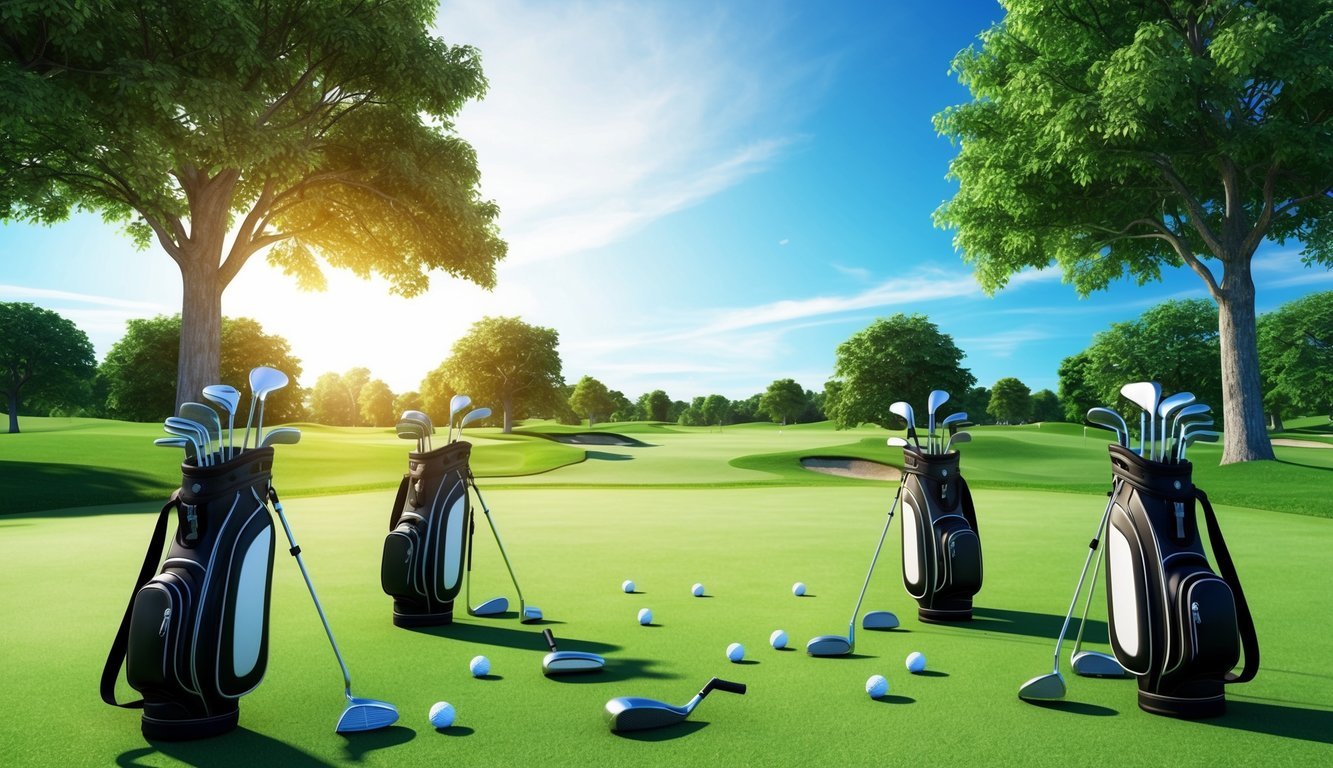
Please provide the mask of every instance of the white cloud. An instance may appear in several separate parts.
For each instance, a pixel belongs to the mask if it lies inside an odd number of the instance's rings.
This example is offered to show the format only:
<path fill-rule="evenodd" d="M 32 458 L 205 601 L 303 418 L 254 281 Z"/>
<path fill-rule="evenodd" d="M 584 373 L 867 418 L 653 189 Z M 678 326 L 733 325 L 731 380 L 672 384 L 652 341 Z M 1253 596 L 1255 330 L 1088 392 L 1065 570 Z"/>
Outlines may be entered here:
<path fill-rule="evenodd" d="M 779 247 L 780 246 L 785 246 L 789 244 L 789 240 L 788 238 L 784 238 L 778 242 Z"/>
<path fill-rule="evenodd" d="M 871 275 L 870 270 L 865 268 L 845 266 L 836 262 L 831 265 L 836 271 L 853 278 L 862 281 L 866 281 L 870 279 Z"/>
<path fill-rule="evenodd" d="M 996 357 L 1010 357 L 1024 345 L 1033 342 L 1053 338 L 1057 335 L 1045 329 L 1028 327 L 979 336 L 957 339 L 957 345 L 971 353 L 984 352 Z"/>
<path fill-rule="evenodd" d="M 0 296 L 8 300 L 16 300 L 31 299 L 53 304 L 74 303 L 137 310 L 142 312 L 165 313 L 177 311 L 164 304 L 120 299 L 120 298 L 18 285 L 0 284 Z"/>

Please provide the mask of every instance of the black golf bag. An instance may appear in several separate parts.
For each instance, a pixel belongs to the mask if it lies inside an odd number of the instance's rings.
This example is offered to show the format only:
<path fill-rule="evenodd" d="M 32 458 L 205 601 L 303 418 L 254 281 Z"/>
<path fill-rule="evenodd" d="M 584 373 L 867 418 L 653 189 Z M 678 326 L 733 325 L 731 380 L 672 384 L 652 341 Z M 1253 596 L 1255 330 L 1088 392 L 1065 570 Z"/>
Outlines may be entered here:
<path fill-rule="evenodd" d="M 972 599 L 982 586 L 982 554 L 975 511 L 969 488 L 959 472 L 959 455 L 956 451 L 945 454 L 924 454 L 909 447 L 904 449 L 904 471 L 902 495 L 902 545 L 903 579 L 906 590 L 919 603 L 918 616 L 924 622 L 966 621 L 972 619 Z"/>
<path fill-rule="evenodd" d="M 1119 664 L 1138 678 L 1138 706 L 1151 713 L 1187 718 L 1213 717 L 1225 713 L 1224 684 L 1245 682 L 1253 678 L 1258 669 L 1259 653 L 1254 624 L 1226 544 L 1207 496 L 1192 484 L 1191 463 L 1162 463 L 1144 459 L 1120 444 L 1108 446 L 1117 483 L 1107 533 L 1107 589 L 1110 642 Z M 1214 573 L 1205 555 L 1195 513 L 1196 500 L 1203 509 L 1219 573 Z M 1244 666 L 1240 674 L 1232 673 L 1244 649 Z"/>
<path fill-rule="evenodd" d="M 394 598 L 393 623 L 401 627 L 444 626 L 452 622 L 454 600 L 460 591 L 471 526 L 470 499 L 468 488 L 470 443 L 457 441 L 429 452 L 409 454 L 409 473 L 402 479 L 390 518 L 382 556 L 381 579 L 383 591 Z"/>
<path fill-rule="evenodd" d="M 143 709 L 142 732 L 148 739 L 181 740 L 209 737 L 231 731 L 238 723 L 238 699 L 259 685 L 267 666 L 269 614 L 275 531 L 268 504 L 274 451 L 265 448 L 244 452 L 232 460 L 209 467 L 182 465 L 182 484 L 161 511 L 129 603 L 116 636 L 101 679 L 101 696 L 110 705 Z M 130 685 L 144 695 L 142 700 L 118 705 L 114 689 L 123 665 Z M 176 531 L 158 571 L 169 519 L 175 511 Z"/>

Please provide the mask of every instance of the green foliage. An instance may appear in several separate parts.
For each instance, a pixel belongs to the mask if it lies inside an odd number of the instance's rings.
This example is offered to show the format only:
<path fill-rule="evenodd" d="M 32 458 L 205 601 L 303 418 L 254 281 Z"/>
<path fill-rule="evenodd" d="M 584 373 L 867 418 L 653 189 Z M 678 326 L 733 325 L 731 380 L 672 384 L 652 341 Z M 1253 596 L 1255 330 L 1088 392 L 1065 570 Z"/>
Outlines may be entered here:
<path fill-rule="evenodd" d="M 396 412 L 394 395 L 386 383 L 378 379 L 374 379 L 362 386 L 357 397 L 358 410 L 360 425 L 364 426 L 385 427 L 392 426 L 397 423 L 397 417 L 400 412 Z"/>
<path fill-rule="evenodd" d="M 658 389 L 641 396 L 636 403 L 642 415 L 643 420 L 650 421 L 664 421 L 675 420 L 670 418 L 670 411 L 672 403 L 665 391 Z"/>
<path fill-rule="evenodd" d="M 180 315 L 128 320 L 125 335 L 113 345 L 98 370 L 98 377 L 106 392 L 106 410 L 111 417 L 133 421 L 157 421 L 173 414 L 181 327 Z M 218 381 L 235 387 L 244 394 L 248 392 L 249 371 L 254 367 L 269 366 L 287 373 L 293 383 L 268 395 L 265 407 L 265 421 L 274 424 L 302 420 L 305 414 L 302 402 L 304 391 L 299 385 L 302 368 L 300 360 L 292 355 L 289 343 L 281 336 L 265 333 L 258 322 L 249 318 L 222 318 L 221 374 Z M 200 392 L 186 398 L 202 402 Z M 248 401 L 243 397 L 241 407 Z"/>
<path fill-rule="evenodd" d="M 1258 341 L 1264 385 L 1266 407 L 1280 420 L 1282 415 L 1305 414 L 1333 415 L 1333 291 L 1324 291 L 1293 301 L 1261 317 L 1258 324 Z"/>
<path fill-rule="evenodd" d="M 708 426 L 716 425 L 720 426 L 730 423 L 731 405 L 729 399 L 719 394 L 710 394 L 704 400 L 699 410 L 703 425 Z"/>
<path fill-rule="evenodd" d="M 0 392 L 4 397 L 0 405 L 9 415 L 9 433 L 19 432 L 19 414 L 31 412 L 32 405 L 48 411 L 57 407 L 78 407 L 85 402 L 96 370 L 93 347 L 86 334 L 71 321 L 52 311 L 27 303 L 0 302 Z"/>
<path fill-rule="evenodd" d="M 901 399 L 923 407 L 931 390 L 940 389 L 951 392 L 964 391 L 976 381 L 971 372 L 959 366 L 964 354 L 947 334 L 943 334 L 924 315 L 916 314 L 909 316 L 900 313 L 888 318 L 882 317 L 838 346 L 835 368 L 838 383 L 825 406 L 826 414 L 842 428 L 849 428 L 865 422 L 887 427 L 899 420 L 888 411 L 890 404 Z"/>
<path fill-rule="evenodd" d="M 475 404 L 485 404 L 504 414 L 504 432 L 511 432 L 514 418 L 520 418 L 527 410 L 540 409 L 558 411 L 559 389 L 562 384 L 561 362 L 558 350 L 558 333 L 553 329 L 530 325 L 515 317 L 487 317 L 474 323 L 466 334 L 454 344 L 451 355 L 436 372 L 460 391 L 470 395 Z"/>
<path fill-rule="evenodd" d="M 616 408 L 616 403 L 606 386 L 598 380 L 591 376 L 585 375 L 577 383 L 568 399 L 569 407 L 575 412 L 586 417 L 591 427 L 599 416 L 606 420 Z"/>
<path fill-rule="evenodd" d="M 416 391 L 409 391 L 400 394 L 395 397 L 392 407 L 395 417 L 399 416 L 407 410 L 419 410 L 424 412 L 424 401 L 420 393 Z"/>
<path fill-rule="evenodd" d="M 326 372 L 318 378 L 312 390 L 310 398 L 310 419 L 316 423 L 332 426 L 356 426 L 359 419 L 357 401 L 343 376 L 335 372 Z"/>
<path fill-rule="evenodd" d="M 1033 422 L 1058 422 L 1067 420 L 1064 415 L 1064 410 L 1057 395 L 1049 389 L 1043 389 L 1031 395 L 1032 412 L 1030 417 Z"/>
<path fill-rule="evenodd" d="M 633 421 L 642 419 L 641 411 L 637 408 L 635 403 L 630 401 L 624 393 L 618 390 L 610 390 L 608 394 L 613 404 L 610 421 Z"/>
<path fill-rule="evenodd" d="M 1059 368 L 1059 397 L 1064 415 L 1064 420 L 1073 423 L 1083 423 L 1088 410 L 1105 402 L 1089 382 L 1087 368 L 1091 362 L 1086 350 L 1064 359 Z"/>
<path fill-rule="evenodd" d="M 1121 399 L 1119 391 L 1124 384 L 1135 381 L 1158 381 L 1167 393 L 1186 391 L 1194 393 L 1199 402 L 1212 404 L 1220 421 L 1221 386 L 1217 310 L 1208 300 L 1167 301 L 1149 309 L 1136 321 L 1112 324 L 1111 328 L 1096 335 L 1090 347 L 1084 351 L 1087 361 L 1083 369 L 1085 387 L 1097 395 L 1096 405 L 1109 405 L 1124 413 L 1132 413 L 1136 407 Z"/>
<path fill-rule="evenodd" d="M 762 396 L 760 402 L 760 411 L 766 415 L 773 421 L 785 425 L 796 420 L 806 408 L 808 403 L 805 391 L 795 380 L 789 378 L 773 381 Z"/>
<path fill-rule="evenodd" d="M 991 390 L 991 399 L 986 410 L 1001 423 L 1009 424 L 1026 422 L 1031 416 L 1033 407 L 1030 389 L 1017 378 L 1007 377 L 998 380 Z"/>

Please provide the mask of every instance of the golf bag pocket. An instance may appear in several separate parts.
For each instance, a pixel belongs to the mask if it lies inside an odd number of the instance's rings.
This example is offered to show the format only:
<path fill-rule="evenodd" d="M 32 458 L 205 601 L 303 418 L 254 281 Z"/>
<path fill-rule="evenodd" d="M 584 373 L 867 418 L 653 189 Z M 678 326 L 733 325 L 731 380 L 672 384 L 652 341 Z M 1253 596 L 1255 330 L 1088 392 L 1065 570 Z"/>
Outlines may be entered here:
<path fill-rule="evenodd" d="M 1109 446 L 1117 482 L 1108 525 L 1106 579 L 1111 646 L 1120 664 L 1138 678 L 1140 708 L 1153 713 L 1186 718 L 1213 717 L 1225 713 L 1224 684 L 1246 682 L 1258 671 L 1259 653 L 1253 621 L 1224 539 L 1206 495 L 1191 484 L 1192 466 L 1187 463 L 1167 464 L 1146 460 L 1121 446 Z M 1197 525 L 1196 502 L 1204 511 L 1217 572 L 1210 566 Z M 1245 665 L 1240 673 L 1232 672 L 1243 653 Z"/>
<path fill-rule="evenodd" d="M 972 614 L 972 598 L 982 587 L 982 551 L 970 491 L 958 471 L 958 453 L 926 455 L 905 448 L 904 456 L 902 545 L 903 577 L 905 590 L 918 601 L 918 616 L 923 622 L 970 621 Z"/>
<path fill-rule="evenodd" d="M 271 478 L 272 449 L 260 449 L 211 467 L 184 466 L 182 487 L 162 509 L 133 593 L 102 675 L 102 697 L 109 704 L 143 709 L 142 731 L 150 739 L 177 740 L 214 736 L 234 728 L 238 721 L 238 699 L 259 685 L 267 668 L 268 632 L 275 530 L 266 500 Z M 128 684 L 143 695 L 143 700 L 121 705 L 116 703 L 114 687 L 123 664 Z M 171 511 L 175 512 L 176 531 L 157 574 Z"/>
<path fill-rule="evenodd" d="M 402 479 L 390 518 L 390 529 L 383 546 L 381 565 L 381 589 L 393 599 L 393 621 L 396 626 L 411 627 L 444 625 L 452 622 L 453 602 L 461 588 L 470 526 L 470 502 L 468 488 L 470 443 L 458 441 L 426 453 L 409 453 L 409 473 Z"/>

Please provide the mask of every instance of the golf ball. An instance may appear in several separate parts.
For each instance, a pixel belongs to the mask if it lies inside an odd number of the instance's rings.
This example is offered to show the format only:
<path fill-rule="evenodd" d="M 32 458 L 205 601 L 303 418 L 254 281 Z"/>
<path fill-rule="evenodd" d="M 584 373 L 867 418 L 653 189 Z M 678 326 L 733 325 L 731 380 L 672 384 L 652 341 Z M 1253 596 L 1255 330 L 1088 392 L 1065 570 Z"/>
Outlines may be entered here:
<path fill-rule="evenodd" d="M 743 645 L 739 643 L 731 643 L 727 648 L 726 654 L 728 659 L 732 662 L 740 662 L 744 657 L 744 653 L 745 653 Z"/>
<path fill-rule="evenodd" d="M 704 595 L 704 586 L 700 583 L 695 583 L 692 587 L 691 591 L 692 595 L 696 597 L 700 597 Z"/>
<path fill-rule="evenodd" d="M 429 719 L 433 727 L 439 729 L 448 728 L 454 723 L 456 714 L 454 706 L 449 703 L 441 701 L 436 703 L 430 708 Z"/>
<path fill-rule="evenodd" d="M 632 593 L 635 591 L 636 587 L 635 583 L 631 580 L 624 580 L 621 586 L 622 590 L 626 593 Z"/>
<path fill-rule="evenodd" d="M 906 659 L 906 667 L 909 672 L 916 673 L 924 671 L 926 667 L 926 658 L 921 652 L 911 652 Z"/>
<path fill-rule="evenodd" d="M 653 614 L 651 610 L 647 608 L 643 608 L 638 612 L 637 616 L 639 624 L 644 625 L 652 624 Z"/>
<path fill-rule="evenodd" d="M 474 677 L 483 677 L 489 674 L 490 668 L 490 663 L 487 657 L 479 655 L 472 658 L 469 664 L 469 670 Z"/>
<path fill-rule="evenodd" d="M 884 696 L 888 691 L 889 686 L 886 678 L 881 675 L 876 674 L 868 678 L 865 685 L 865 689 L 868 695 L 873 699 L 878 699 Z"/>
<path fill-rule="evenodd" d="M 780 649 L 785 648 L 788 640 L 787 634 L 783 630 L 779 629 L 771 633 L 769 640 L 771 646 L 775 649 Z"/>
<path fill-rule="evenodd" d="M 793 595 L 800 597 L 806 595 L 806 585 L 802 582 L 796 582 L 792 588 Z"/>

